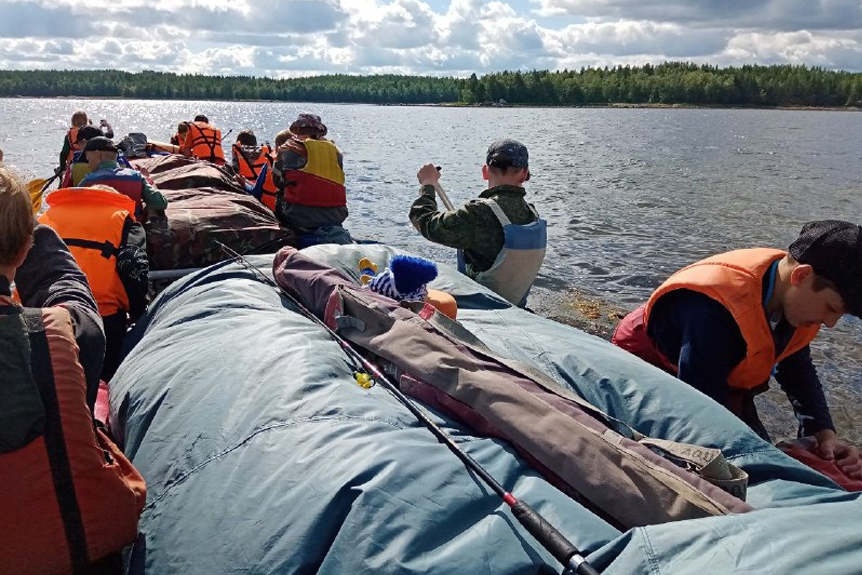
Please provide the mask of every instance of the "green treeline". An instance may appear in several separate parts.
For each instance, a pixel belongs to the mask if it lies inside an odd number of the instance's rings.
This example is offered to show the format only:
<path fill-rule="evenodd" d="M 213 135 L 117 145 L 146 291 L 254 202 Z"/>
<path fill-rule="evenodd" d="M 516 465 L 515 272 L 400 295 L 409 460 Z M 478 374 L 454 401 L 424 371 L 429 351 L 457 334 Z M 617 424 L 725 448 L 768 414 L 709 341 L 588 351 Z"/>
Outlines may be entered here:
<path fill-rule="evenodd" d="M 259 100 L 388 104 L 495 104 L 572 106 L 619 104 L 678 104 L 732 106 L 800 106 L 829 107 L 862 106 L 862 74 L 789 65 L 724 68 L 686 63 L 667 63 L 656 66 L 625 67 L 556 71 L 502 72 L 466 78 L 388 75 L 357 76 L 340 74 L 281 80 L 242 76 L 211 76 L 154 72 L 129 73 L 113 70 L 91 71 L 0 71 L 0 97 L 105 97 L 155 99 L 222 100 Z"/>

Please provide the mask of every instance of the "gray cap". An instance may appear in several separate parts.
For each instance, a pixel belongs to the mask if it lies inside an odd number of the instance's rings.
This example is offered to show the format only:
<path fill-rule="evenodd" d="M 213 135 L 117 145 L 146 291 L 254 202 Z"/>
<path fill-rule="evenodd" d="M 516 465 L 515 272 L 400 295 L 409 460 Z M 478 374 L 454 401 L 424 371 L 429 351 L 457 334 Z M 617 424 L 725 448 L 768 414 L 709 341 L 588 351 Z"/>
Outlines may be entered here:
<path fill-rule="evenodd" d="M 493 142 L 488 149 L 486 159 L 486 164 L 493 167 L 506 168 L 510 167 L 519 168 L 528 168 L 528 152 L 526 146 L 517 141 L 510 139 L 504 139 Z"/>
<path fill-rule="evenodd" d="M 803 227 L 798 238 L 789 246 L 789 253 L 799 263 L 811 265 L 815 273 L 833 282 L 842 298 L 848 313 L 862 317 L 862 226 L 839 220 L 826 220 L 806 223 Z"/>

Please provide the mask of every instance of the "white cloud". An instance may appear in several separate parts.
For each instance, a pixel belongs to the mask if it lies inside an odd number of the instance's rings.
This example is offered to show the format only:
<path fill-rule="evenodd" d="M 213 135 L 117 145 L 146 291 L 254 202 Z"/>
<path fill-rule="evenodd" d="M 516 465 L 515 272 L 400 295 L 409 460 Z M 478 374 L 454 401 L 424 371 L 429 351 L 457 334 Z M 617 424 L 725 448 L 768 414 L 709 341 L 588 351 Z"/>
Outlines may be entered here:
<path fill-rule="evenodd" d="M 555 69 L 684 60 L 721 65 L 793 63 L 861 71 L 862 63 L 862 2 L 858 0 L 605 0 L 453 0 L 447 3 L 436 0 L 288 0 L 265 4 L 245 0 L 16 0 L 0 2 L 0 66 L 7 68 L 120 68 L 132 71 L 151 69 L 163 71 L 263 75 L 282 77 L 335 72 L 366 73 L 386 72 L 463 75 L 504 70 Z"/>

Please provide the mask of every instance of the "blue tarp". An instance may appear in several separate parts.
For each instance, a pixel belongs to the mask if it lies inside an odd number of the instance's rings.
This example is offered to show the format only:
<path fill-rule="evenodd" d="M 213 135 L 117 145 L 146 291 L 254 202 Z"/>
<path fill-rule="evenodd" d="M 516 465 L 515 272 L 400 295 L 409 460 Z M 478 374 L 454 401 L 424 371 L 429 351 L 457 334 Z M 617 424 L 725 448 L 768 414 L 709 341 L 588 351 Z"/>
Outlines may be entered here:
<path fill-rule="evenodd" d="M 131 573 L 465 573 L 559 573 L 558 563 L 520 526 L 500 500 L 381 386 L 364 389 L 355 383 L 345 352 L 322 329 L 301 315 L 288 300 L 237 263 L 218 265 L 176 282 L 159 297 L 133 333 L 135 345 L 111 382 L 112 421 L 125 442 L 125 449 L 148 482 L 148 499 L 130 564 Z M 534 507 L 585 553 L 596 567 L 609 574 L 756 573 L 862 573 L 862 496 L 847 493 L 758 438 L 724 409 L 696 391 L 603 340 L 512 307 L 452 269 L 442 265 L 433 286 L 453 293 L 459 302 L 459 321 L 499 353 L 535 365 L 599 407 L 648 435 L 721 448 L 729 460 L 749 472 L 748 502 L 757 509 L 751 513 L 650 526 L 622 533 L 549 484 L 502 442 L 472 435 L 469 429 L 429 410 L 429 414 L 508 489 Z M 397 250 L 379 245 L 316 246 L 303 252 L 358 277 L 357 261 L 365 255 L 383 266 Z M 256 256 L 249 259 L 270 275 L 271 256 Z"/>

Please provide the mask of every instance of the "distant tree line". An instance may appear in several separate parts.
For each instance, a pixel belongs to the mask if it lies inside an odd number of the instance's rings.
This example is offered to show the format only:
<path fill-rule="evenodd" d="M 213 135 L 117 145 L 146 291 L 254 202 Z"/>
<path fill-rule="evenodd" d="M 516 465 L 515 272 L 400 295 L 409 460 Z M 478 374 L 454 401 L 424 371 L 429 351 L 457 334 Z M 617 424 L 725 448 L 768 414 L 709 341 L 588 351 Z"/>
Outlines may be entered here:
<path fill-rule="evenodd" d="M 573 106 L 619 104 L 672 104 L 738 106 L 790 106 L 839 107 L 862 106 L 862 74 L 802 66 L 748 66 L 726 68 L 673 62 L 654 66 L 648 64 L 641 67 L 624 66 L 556 71 L 501 72 L 466 78 L 389 75 L 358 76 L 341 74 L 289 79 L 277 79 L 240 76 L 213 76 L 151 72 L 131 73 L 113 70 L 89 71 L 0 71 L 0 97 L 105 97 L 155 99 L 222 100 L 257 100 L 391 104 L 493 104 Z"/>

